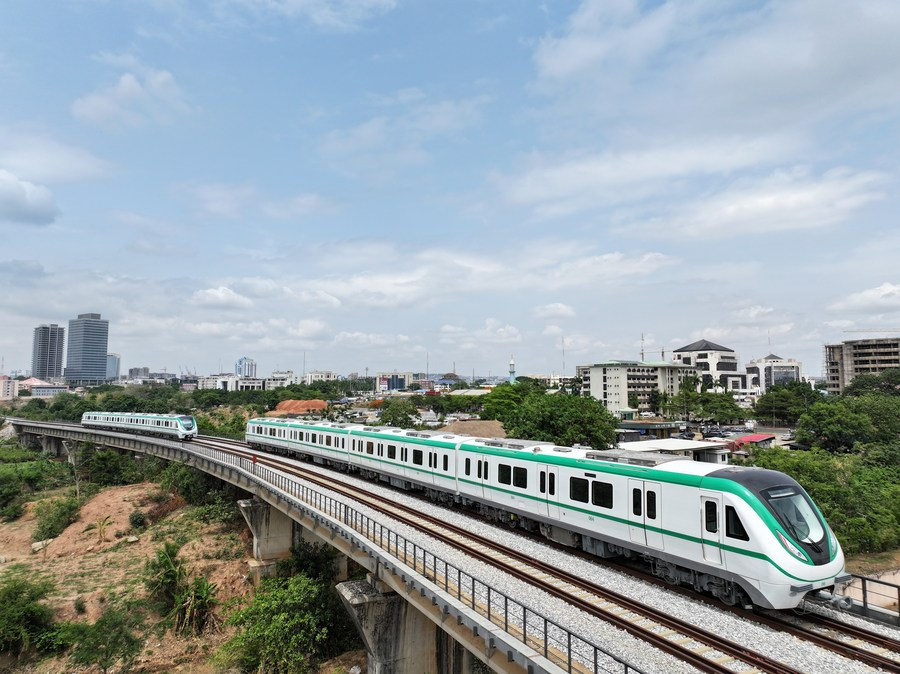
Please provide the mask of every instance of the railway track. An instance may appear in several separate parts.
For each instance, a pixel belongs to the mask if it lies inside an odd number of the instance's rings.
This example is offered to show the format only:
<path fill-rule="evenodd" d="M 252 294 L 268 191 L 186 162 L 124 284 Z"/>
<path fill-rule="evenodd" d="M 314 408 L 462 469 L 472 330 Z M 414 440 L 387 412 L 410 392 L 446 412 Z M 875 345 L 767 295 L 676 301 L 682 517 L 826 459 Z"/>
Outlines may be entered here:
<path fill-rule="evenodd" d="M 726 640 L 716 635 L 576 576 L 562 571 L 439 518 L 422 513 L 416 509 L 359 489 L 340 481 L 269 455 L 255 453 L 240 442 L 215 440 L 212 446 L 232 452 L 245 458 L 256 456 L 258 463 L 292 475 L 360 502 L 401 522 L 421 530 L 431 536 L 542 590 L 591 615 L 607 622 L 704 672 L 756 671 L 788 674 L 799 671 L 755 651 L 750 647 Z M 402 556 L 403 550 L 389 550 L 393 554 Z M 206 444 L 208 440 L 200 438 L 199 443 Z"/>
<path fill-rule="evenodd" d="M 673 586 L 645 571 L 635 568 L 631 565 L 608 560 L 608 564 L 644 581 L 705 603 L 750 621 L 813 643 L 850 659 L 858 661 L 887 672 L 900 672 L 900 639 L 894 638 L 811 611 L 801 613 L 780 612 L 757 609 L 752 612 L 735 607 L 728 607 L 718 602 L 712 602 L 705 597 L 685 588 Z"/>

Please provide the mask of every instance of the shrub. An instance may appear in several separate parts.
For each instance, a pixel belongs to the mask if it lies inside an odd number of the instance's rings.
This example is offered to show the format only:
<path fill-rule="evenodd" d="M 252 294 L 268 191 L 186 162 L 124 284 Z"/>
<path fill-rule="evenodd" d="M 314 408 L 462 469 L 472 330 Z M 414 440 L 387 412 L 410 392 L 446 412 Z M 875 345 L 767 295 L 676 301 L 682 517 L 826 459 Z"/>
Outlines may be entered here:
<path fill-rule="evenodd" d="M 105 674 L 118 662 L 122 661 L 122 671 L 127 671 L 142 648 L 142 639 L 134 634 L 135 625 L 131 621 L 129 614 L 120 608 L 108 607 L 93 625 L 82 625 L 78 637 L 75 641 L 76 645 L 70 657 L 73 663 L 86 666 L 95 665 Z"/>
<path fill-rule="evenodd" d="M 271 674 L 307 674 L 313 671 L 316 662 L 356 646 L 358 638 L 352 628 L 342 629 L 349 621 L 332 586 L 299 574 L 289 579 L 273 579 L 264 581 L 256 593 L 251 604 L 235 613 L 227 622 L 244 628 L 220 649 L 217 659 L 227 667 L 236 667 L 243 671 L 264 671 Z M 345 635 L 351 636 L 357 640 L 344 639 Z"/>
<path fill-rule="evenodd" d="M 77 597 L 74 602 L 74 608 L 77 614 L 84 614 L 86 611 L 86 605 L 84 599 L 81 597 Z"/>
<path fill-rule="evenodd" d="M 52 610 L 42 602 L 54 588 L 50 581 L 34 581 L 23 578 L 6 576 L 0 582 L 0 652 L 8 651 L 15 655 L 25 652 L 38 645 L 39 640 L 54 626 Z"/>
<path fill-rule="evenodd" d="M 129 523 L 133 529 L 141 529 L 147 526 L 148 519 L 146 513 L 140 510 L 133 510 L 129 516 Z"/>
<path fill-rule="evenodd" d="M 69 525 L 77 520 L 81 502 L 73 496 L 36 503 L 35 512 L 37 523 L 33 536 L 34 541 L 38 541 L 58 537 Z"/>
<path fill-rule="evenodd" d="M 177 633 L 198 636 L 208 630 L 217 630 L 220 624 L 213 611 L 215 607 L 219 602 L 215 599 L 216 585 L 209 582 L 205 577 L 199 576 L 194 578 L 192 583 L 183 590 L 177 598 L 174 613 L 174 628 Z"/>
<path fill-rule="evenodd" d="M 144 574 L 144 583 L 150 595 L 150 601 L 161 614 L 168 615 L 175 606 L 178 598 L 184 591 L 186 586 L 186 574 L 182 561 L 176 557 L 181 546 L 172 541 L 166 541 L 161 548 L 157 550 L 155 557 L 146 562 Z"/>

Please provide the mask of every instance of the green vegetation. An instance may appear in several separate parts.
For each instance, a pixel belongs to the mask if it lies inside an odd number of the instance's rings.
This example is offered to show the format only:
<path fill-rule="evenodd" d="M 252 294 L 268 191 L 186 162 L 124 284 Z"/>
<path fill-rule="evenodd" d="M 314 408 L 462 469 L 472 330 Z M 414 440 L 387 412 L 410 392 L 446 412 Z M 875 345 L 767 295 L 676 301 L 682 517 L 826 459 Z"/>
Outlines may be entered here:
<path fill-rule="evenodd" d="M 147 561 L 144 570 L 144 583 L 149 595 L 150 604 L 159 614 L 168 615 L 175 608 L 179 598 L 187 586 L 187 574 L 182 561 L 176 556 L 181 546 L 172 541 L 167 541 L 157 551 L 155 557 Z"/>
<path fill-rule="evenodd" d="M 199 636 L 205 632 L 219 627 L 219 623 L 213 611 L 219 602 L 215 599 L 216 585 L 210 582 L 204 577 L 198 576 L 178 594 L 173 612 L 174 620 L 174 628 L 177 634 Z"/>
<path fill-rule="evenodd" d="M 507 414 L 504 424 L 505 429 L 510 437 L 545 441 L 567 446 L 579 444 L 600 449 L 610 446 L 615 440 L 616 418 L 596 399 L 560 394 L 550 395 L 540 394 L 526 396 L 522 402 Z"/>
<path fill-rule="evenodd" d="M 127 671 L 141 650 L 143 641 L 134 631 L 140 628 L 140 622 L 136 620 L 134 612 L 114 607 L 108 607 L 94 624 L 78 623 L 69 626 L 74 634 L 74 648 L 70 656 L 70 661 L 77 665 L 88 666 L 95 665 L 105 674 L 120 661 L 122 671 Z"/>
<path fill-rule="evenodd" d="M 41 501 L 35 505 L 35 514 L 37 522 L 33 535 L 35 542 L 57 537 L 71 524 L 77 520 L 82 501 L 74 496 L 65 497 Z"/>
<path fill-rule="evenodd" d="M 238 610 L 229 618 L 228 623 L 242 628 L 217 654 L 217 659 L 224 667 L 234 667 L 246 673 L 262 671 L 274 674 L 308 674 L 314 671 L 317 663 L 359 646 L 359 639 L 332 584 L 334 554 L 327 547 L 304 544 L 291 560 L 279 565 L 279 572 L 292 572 L 296 574 L 288 578 L 267 579 L 259 587 L 250 604 Z"/>
<path fill-rule="evenodd" d="M 17 656 L 39 647 L 54 628 L 53 611 L 43 602 L 53 589 L 53 585 L 48 581 L 27 579 L 6 574 L 0 578 L 0 652 L 9 652 Z"/>

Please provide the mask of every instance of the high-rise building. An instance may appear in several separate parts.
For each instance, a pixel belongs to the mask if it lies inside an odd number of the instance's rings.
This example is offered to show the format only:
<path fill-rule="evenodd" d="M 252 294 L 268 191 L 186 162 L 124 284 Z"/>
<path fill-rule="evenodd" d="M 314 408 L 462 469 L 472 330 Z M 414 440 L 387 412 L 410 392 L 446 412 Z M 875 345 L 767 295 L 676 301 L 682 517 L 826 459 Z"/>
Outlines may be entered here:
<path fill-rule="evenodd" d="M 102 320 L 100 313 L 84 313 L 69 321 L 69 328 L 65 376 L 67 383 L 78 385 L 98 385 L 106 382 L 106 375 L 109 320 Z"/>
<path fill-rule="evenodd" d="M 235 368 L 235 373 L 238 377 L 255 378 L 256 376 L 256 361 L 248 357 L 244 356 L 237 361 Z"/>
<path fill-rule="evenodd" d="M 825 363 L 826 389 L 828 393 L 839 394 L 860 374 L 879 374 L 887 369 L 900 367 L 900 338 L 892 337 L 845 341 L 840 344 L 825 345 Z"/>
<path fill-rule="evenodd" d="M 120 375 L 121 359 L 119 354 L 113 353 L 107 354 L 106 379 L 111 381 L 119 379 Z"/>
<path fill-rule="evenodd" d="M 37 326 L 34 330 L 32 365 L 32 376 L 44 380 L 61 377 L 63 373 L 63 354 L 65 342 L 65 328 L 55 324 Z"/>

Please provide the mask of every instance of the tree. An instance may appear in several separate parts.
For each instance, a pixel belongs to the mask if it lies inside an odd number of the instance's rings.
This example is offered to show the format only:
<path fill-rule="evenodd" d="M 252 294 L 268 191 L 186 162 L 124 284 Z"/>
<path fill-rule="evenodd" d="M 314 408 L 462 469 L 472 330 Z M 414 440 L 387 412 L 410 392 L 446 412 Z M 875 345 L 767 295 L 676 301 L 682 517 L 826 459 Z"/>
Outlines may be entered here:
<path fill-rule="evenodd" d="M 876 393 L 893 396 L 900 396 L 900 368 L 889 368 L 878 374 L 865 374 L 857 375 L 844 390 L 844 396 L 856 396 Z"/>
<path fill-rule="evenodd" d="M 692 375 L 684 378 L 680 383 L 679 392 L 672 397 L 670 403 L 670 413 L 682 415 L 686 421 L 690 421 L 691 415 L 700 411 L 700 393 L 697 391 L 700 386 L 700 379 L 696 376 Z"/>
<path fill-rule="evenodd" d="M 802 414 L 808 411 L 811 405 L 821 401 L 825 398 L 822 393 L 813 389 L 806 383 L 795 381 L 784 385 L 775 386 L 759 398 L 754 406 L 753 417 L 762 422 L 796 424 Z"/>
<path fill-rule="evenodd" d="M 496 420 L 503 422 L 510 416 L 529 394 L 534 392 L 531 386 L 516 383 L 512 385 L 505 383 L 495 387 L 491 392 L 483 397 L 483 404 L 481 418 Z"/>
<path fill-rule="evenodd" d="M 380 417 L 382 425 L 403 428 L 413 428 L 415 425 L 414 418 L 417 414 L 416 408 L 410 400 L 399 398 L 391 398 L 384 401 L 380 408 L 381 413 Z"/>
<path fill-rule="evenodd" d="M 93 625 L 84 625 L 80 630 L 70 659 L 76 664 L 88 666 L 97 665 L 101 672 L 105 674 L 120 660 L 123 664 L 123 671 L 128 669 L 142 648 L 142 639 L 134 634 L 134 625 L 128 613 L 121 609 L 108 607 Z"/>
<path fill-rule="evenodd" d="M 871 420 L 867 415 L 853 411 L 842 398 L 814 404 L 809 411 L 800 417 L 796 434 L 796 443 L 802 447 L 819 447 L 832 452 L 847 452 L 853 449 L 855 444 L 870 442 L 875 436 L 876 432 Z"/>
<path fill-rule="evenodd" d="M 731 394 L 727 393 L 720 393 L 704 392 L 700 394 L 699 403 L 699 413 L 703 418 L 712 419 L 718 423 L 725 423 L 745 418 L 745 412 L 737 404 Z"/>
<path fill-rule="evenodd" d="M 554 395 L 529 395 L 508 417 L 504 424 L 505 430 L 510 437 L 551 442 L 565 446 L 571 446 L 577 444 L 585 445 L 598 449 L 606 449 L 614 442 L 617 419 L 596 399 L 556 394 Z"/>
<path fill-rule="evenodd" d="M 228 666 L 251 672 L 264 671 L 268 674 L 309 674 L 314 671 L 316 661 L 331 654 L 336 645 L 330 638 L 330 626 L 336 617 L 328 608 L 336 606 L 329 596 L 334 590 L 327 584 L 299 574 L 288 579 L 270 579 L 263 581 L 250 604 L 230 617 L 228 623 L 242 628 L 240 632 L 224 646 L 219 656 Z"/>

